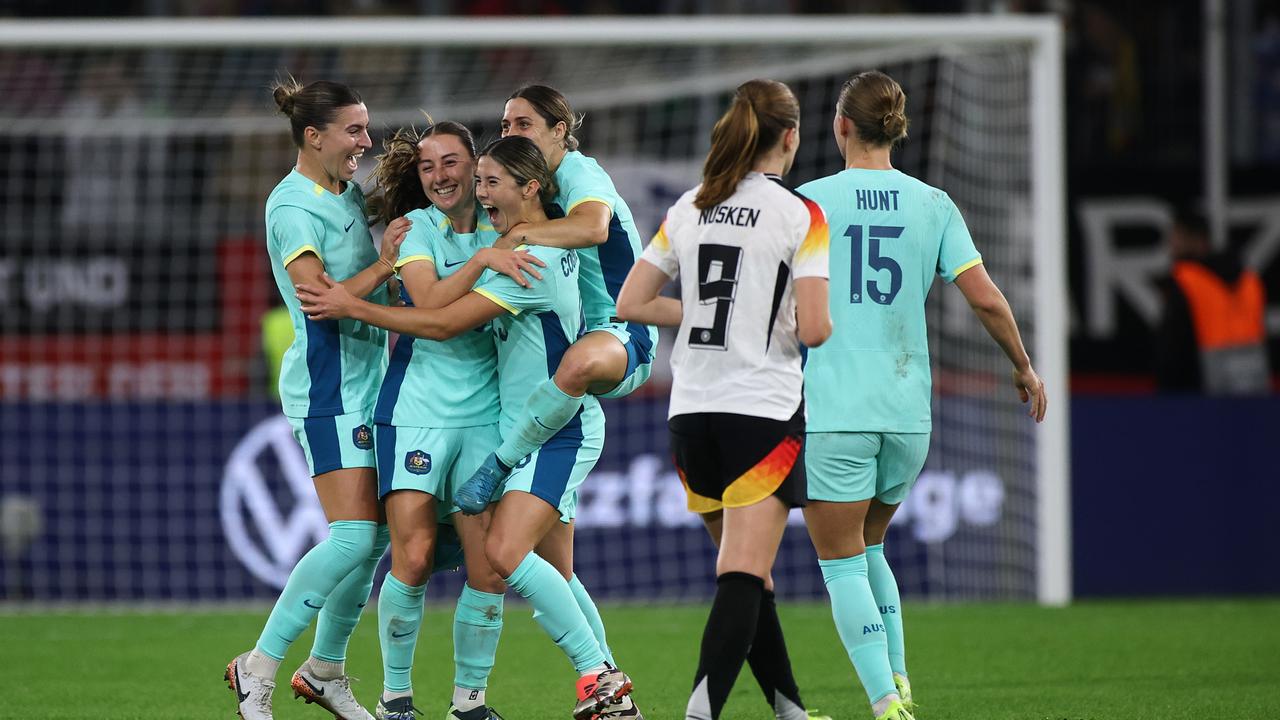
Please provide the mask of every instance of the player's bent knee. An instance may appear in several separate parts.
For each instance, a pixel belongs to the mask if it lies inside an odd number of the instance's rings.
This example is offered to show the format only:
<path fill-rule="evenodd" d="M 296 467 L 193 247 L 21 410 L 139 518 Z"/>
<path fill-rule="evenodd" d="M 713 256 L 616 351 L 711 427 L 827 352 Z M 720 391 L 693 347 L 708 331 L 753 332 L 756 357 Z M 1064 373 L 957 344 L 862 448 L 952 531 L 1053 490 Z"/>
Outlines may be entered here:
<path fill-rule="evenodd" d="M 491 533 L 485 544 L 485 554 L 490 565 L 497 574 L 503 578 L 510 578 L 529 551 L 527 548 L 519 547 L 517 543 L 510 542 L 499 535 Z"/>
<path fill-rule="evenodd" d="M 392 573 L 400 580 L 409 585 L 420 585 L 426 582 L 432 569 L 432 559 L 434 555 L 434 544 L 428 540 L 423 540 L 407 543 L 400 552 L 393 552 Z"/>
<path fill-rule="evenodd" d="M 503 594 L 506 590 L 506 584 L 498 573 L 486 565 L 484 571 L 473 572 L 469 566 L 468 571 L 467 584 L 475 590 L 493 594 Z"/>
<path fill-rule="evenodd" d="M 619 344 L 617 353 L 613 353 L 598 347 L 586 347 L 572 346 L 562 359 L 555 376 L 557 384 L 564 390 L 580 394 L 595 384 L 606 383 L 611 387 L 621 381 L 625 376 L 627 365 L 626 350 Z"/>
<path fill-rule="evenodd" d="M 600 362 L 589 352 L 574 353 L 572 349 L 563 357 L 555 375 L 556 382 L 561 389 L 574 394 L 581 394 L 596 378 L 596 374 L 600 369 Z"/>

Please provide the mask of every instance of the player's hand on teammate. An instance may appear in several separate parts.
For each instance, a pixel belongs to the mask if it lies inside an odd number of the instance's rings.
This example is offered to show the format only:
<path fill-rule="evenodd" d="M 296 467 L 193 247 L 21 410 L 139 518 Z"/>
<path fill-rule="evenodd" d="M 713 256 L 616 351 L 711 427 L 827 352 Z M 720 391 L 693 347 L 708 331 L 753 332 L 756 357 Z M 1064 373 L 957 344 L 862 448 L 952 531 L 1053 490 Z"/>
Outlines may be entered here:
<path fill-rule="evenodd" d="M 413 223 L 406 217 L 400 217 L 390 222 L 384 231 L 380 248 L 380 257 L 393 268 L 398 258 L 400 246 Z"/>
<path fill-rule="evenodd" d="M 350 317 L 350 310 L 356 300 L 342 284 L 334 281 L 326 272 L 320 279 L 321 285 L 299 284 L 295 285 L 295 295 L 301 302 L 301 310 L 312 320 L 330 320 Z"/>
<path fill-rule="evenodd" d="M 529 223 L 522 221 L 508 228 L 506 232 L 494 243 L 493 247 L 500 249 L 513 249 L 525 243 L 525 237 L 522 228 Z"/>
<path fill-rule="evenodd" d="M 509 276 L 523 287 L 527 288 L 531 286 L 526 274 L 536 280 L 543 279 L 535 267 L 546 267 L 545 263 L 527 251 L 503 249 L 492 247 L 479 250 L 475 256 L 479 262 L 486 267 L 502 274 Z"/>
<path fill-rule="evenodd" d="M 394 275 L 386 280 L 386 287 L 389 294 L 389 305 L 393 307 L 404 307 L 405 303 L 401 296 L 401 281 Z"/>
<path fill-rule="evenodd" d="M 1044 420 L 1047 405 L 1044 384 L 1032 367 L 1029 365 L 1025 368 L 1020 370 L 1015 368 L 1012 374 L 1014 384 L 1018 391 L 1022 403 L 1030 403 L 1029 414 L 1038 423 Z"/>

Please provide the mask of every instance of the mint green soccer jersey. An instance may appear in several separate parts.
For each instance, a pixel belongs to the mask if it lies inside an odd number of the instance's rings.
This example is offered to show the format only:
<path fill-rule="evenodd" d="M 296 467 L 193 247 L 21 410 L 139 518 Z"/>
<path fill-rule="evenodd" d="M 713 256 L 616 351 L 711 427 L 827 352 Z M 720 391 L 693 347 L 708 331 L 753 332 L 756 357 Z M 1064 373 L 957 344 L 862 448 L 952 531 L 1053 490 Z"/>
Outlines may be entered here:
<path fill-rule="evenodd" d="M 500 417 L 497 378 L 497 356 L 490 327 L 487 323 L 444 341 L 402 336 L 396 343 L 375 410 L 375 422 L 399 426 L 439 428 L 469 427 L 496 423 Z M 407 216 L 413 223 L 401 246 L 397 269 L 414 262 L 431 262 L 440 281 L 452 275 L 481 248 L 490 247 L 499 236 L 477 205 L 477 231 L 470 233 L 456 233 L 445 213 L 433 207 L 411 211 Z M 405 291 L 401 298 L 411 305 L 411 299 Z"/>
<path fill-rule="evenodd" d="M 606 242 L 598 246 L 577 250 L 581 264 L 579 282 L 587 332 L 607 325 L 624 330 L 642 353 L 651 360 L 656 349 L 657 328 L 637 323 L 615 323 L 617 298 L 626 277 L 642 252 L 640 236 L 628 206 L 618 193 L 611 179 L 597 161 L 577 151 L 567 153 L 556 170 L 555 177 L 558 188 L 555 202 L 566 215 L 583 202 L 598 201 L 609 207 L 611 214 Z"/>
<path fill-rule="evenodd" d="M 823 345 L 809 351 L 804 373 L 808 432 L 878 432 L 919 433 L 931 431 L 931 378 L 924 303 L 935 275 L 950 283 L 962 272 L 982 262 L 959 211 L 946 193 L 895 170 L 848 169 L 801 186 L 797 191 L 817 202 L 827 214 L 830 230 L 830 304 L 834 332 Z"/>
<path fill-rule="evenodd" d="M 565 352 L 582 332 L 582 310 L 579 292 L 579 260 L 577 251 L 535 246 L 521 246 L 547 265 L 541 270 L 542 280 L 530 278 L 531 288 L 524 288 L 507 276 L 487 271 L 475 289 L 507 311 L 492 322 L 496 338 L 501 409 L 500 432 L 504 437 L 512 431 L 533 389 L 553 376 Z M 604 416 L 595 397 L 587 395 L 583 402 L 583 410 L 561 432 L 581 432 L 587 437 L 603 436 Z"/>
<path fill-rule="evenodd" d="M 290 315 L 295 339 L 284 355 L 279 380 L 279 391 L 285 415 L 292 417 L 328 417 L 373 407 L 387 363 L 386 331 L 356 320 L 310 321 L 303 315 L 286 266 L 308 251 L 320 258 L 328 275 L 338 281 L 348 279 L 375 262 L 378 256 L 368 228 L 364 195 L 358 183 L 348 182 L 344 191 L 336 196 L 294 169 L 274 188 L 266 203 L 267 248 L 273 276 Z M 380 286 L 368 299 L 383 304 L 388 301 L 385 286 Z"/>

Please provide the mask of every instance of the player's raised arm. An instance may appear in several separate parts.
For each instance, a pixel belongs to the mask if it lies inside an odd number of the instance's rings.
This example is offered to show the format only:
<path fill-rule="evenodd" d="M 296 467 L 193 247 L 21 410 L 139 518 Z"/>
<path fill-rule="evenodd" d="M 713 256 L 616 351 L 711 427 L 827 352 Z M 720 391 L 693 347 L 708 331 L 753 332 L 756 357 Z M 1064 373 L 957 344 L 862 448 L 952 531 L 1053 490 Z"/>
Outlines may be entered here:
<path fill-rule="evenodd" d="M 384 283 L 394 280 L 394 270 L 400 246 L 412 223 L 407 218 L 397 218 L 389 224 L 384 232 L 381 248 L 377 261 L 340 282 L 353 296 L 366 297 L 372 294 Z M 315 252 L 305 252 L 286 265 L 286 270 L 293 284 L 315 284 L 326 270 L 322 260 Z"/>

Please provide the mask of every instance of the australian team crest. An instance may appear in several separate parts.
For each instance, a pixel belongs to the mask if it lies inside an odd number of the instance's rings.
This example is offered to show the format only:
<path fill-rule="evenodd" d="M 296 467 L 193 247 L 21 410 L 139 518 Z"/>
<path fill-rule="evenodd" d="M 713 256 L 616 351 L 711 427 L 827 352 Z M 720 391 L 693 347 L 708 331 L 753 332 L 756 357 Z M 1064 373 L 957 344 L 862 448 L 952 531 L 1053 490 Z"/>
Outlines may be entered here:
<path fill-rule="evenodd" d="M 373 434 L 371 428 L 367 425 L 362 424 L 353 430 L 353 443 L 358 449 L 365 450 L 373 449 Z"/>
<path fill-rule="evenodd" d="M 424 452 L 420 450 L 415 450 L 406 454 L 405 461 L 405 469 L 412 474 L 426 475 L 430 472 L 432 463 L 430 454 Z"/>

